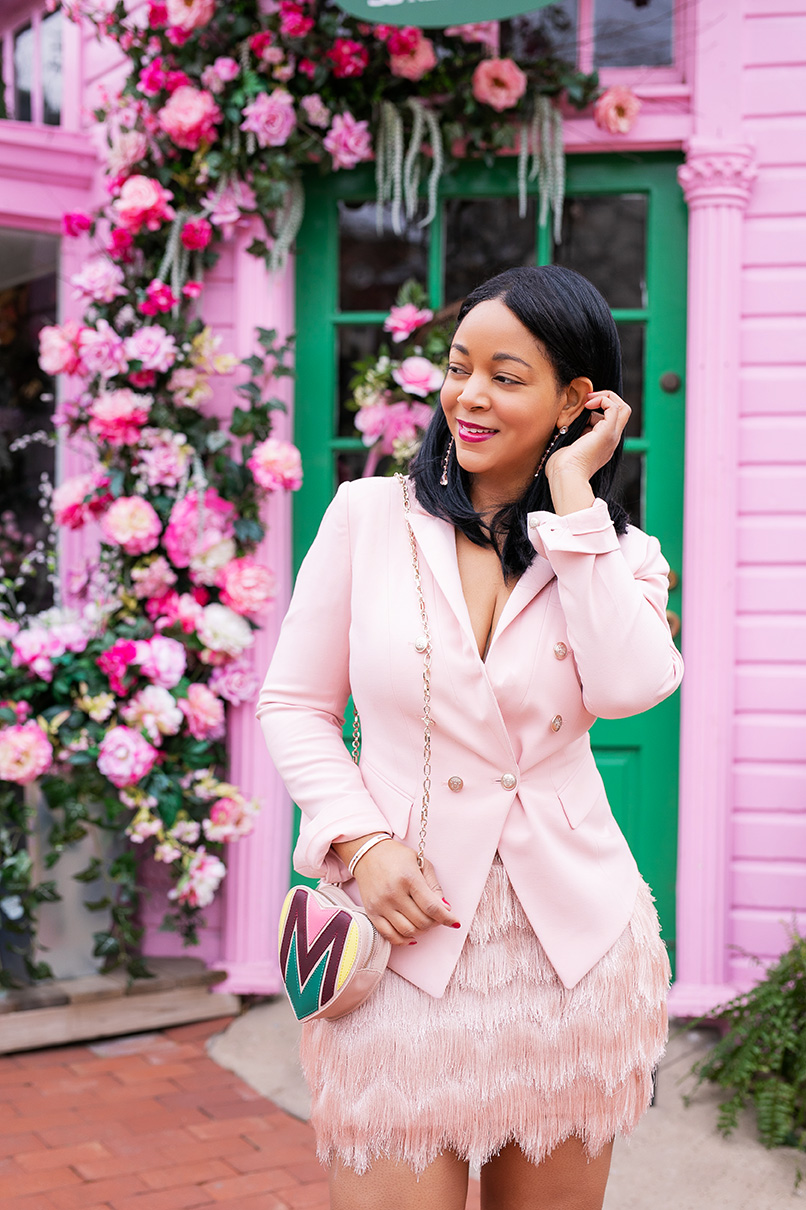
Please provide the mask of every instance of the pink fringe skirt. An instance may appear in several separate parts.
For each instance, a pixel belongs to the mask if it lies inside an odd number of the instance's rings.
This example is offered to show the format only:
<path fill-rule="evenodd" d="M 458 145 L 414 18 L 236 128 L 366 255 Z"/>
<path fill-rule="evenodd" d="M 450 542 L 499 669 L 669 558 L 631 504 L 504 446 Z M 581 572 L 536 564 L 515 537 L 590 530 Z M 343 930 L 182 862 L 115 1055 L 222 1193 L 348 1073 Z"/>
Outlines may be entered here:
<path fill-rule="evenodd" d="M 458 964 L 443 998 L 437 1000 L 389 970 L 371 997 L 354 1012 L 335 1022 L 315 1021 L 304 1025 L 300 1058 L 312 1095 L 312 1120 L 322 1163 L 337 1161 L 361 1174 L 381 1157 L 404 1162 L 419 1174 L 446 1149 L 480 1167 L 509 1142 L 516 1142 L 530 1162 L 538 1163 L 569 1136 L 581 1137 L 591 1157 L 618 1133 L 629 1134 L 650 1103 L 653 1072 L 664 1050 L 667 1033 L 666 998 L 670 972 L 651 893 L 641 882 L 632 919 L 619 940 L 573 989 L 563 987 L 525 915 L 497 856 Z"/>

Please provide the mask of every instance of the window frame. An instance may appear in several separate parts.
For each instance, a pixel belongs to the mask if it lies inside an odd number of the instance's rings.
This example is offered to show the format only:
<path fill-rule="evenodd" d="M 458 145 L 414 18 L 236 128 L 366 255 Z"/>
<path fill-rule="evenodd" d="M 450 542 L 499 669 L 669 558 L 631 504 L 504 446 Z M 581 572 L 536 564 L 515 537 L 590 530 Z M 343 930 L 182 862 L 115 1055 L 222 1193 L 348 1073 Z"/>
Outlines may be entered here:
<path fill-rule="evenodd" d="M 27 126 L 37 126 L 47 129 L 61 129 L 65 128 L 66 78 L 68 39 L 66 32 L 69 24 L 62 13 L 62 96 L 60 106 L 60 119 L 58 123 L 45 123 L 44 116 L 45 109 L 42 64 L 43 43 L 42 28 L 44 21 L 53 15 L 40 3 L 32 5 L 21 5 L 15 14 L 9 15 L 8 22 L 0 34 L 2 38 L 2 77 L 7 120 L 20 122 Z M 31 98 L 31 116 L 29 120 L 17 117 L 15 110 L 15 97 L 16 93 L 14 56 L 15 40 L 29 25 L 32 31 L 34 44 Z"/>

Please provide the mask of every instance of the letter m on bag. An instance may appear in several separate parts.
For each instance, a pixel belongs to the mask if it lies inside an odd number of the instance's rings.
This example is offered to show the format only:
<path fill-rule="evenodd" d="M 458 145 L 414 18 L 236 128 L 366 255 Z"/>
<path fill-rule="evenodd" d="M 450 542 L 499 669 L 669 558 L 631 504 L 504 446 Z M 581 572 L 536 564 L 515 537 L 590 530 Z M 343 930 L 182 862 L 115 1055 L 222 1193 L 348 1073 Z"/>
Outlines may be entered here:
<path fill-rule="evenodd" d="M 296 1016 L 300 1020 L 315 1012 L 335 995 L 339 969 L 348 933 L 352 923 L 349 913 L 343 910 L 321 909 L 306 888 L 299 887 L 292 897 L 283 927 L 280 948 L 280 964 L 288 995 Z M 309 926 L 314 935 L 309 940 Z"/>

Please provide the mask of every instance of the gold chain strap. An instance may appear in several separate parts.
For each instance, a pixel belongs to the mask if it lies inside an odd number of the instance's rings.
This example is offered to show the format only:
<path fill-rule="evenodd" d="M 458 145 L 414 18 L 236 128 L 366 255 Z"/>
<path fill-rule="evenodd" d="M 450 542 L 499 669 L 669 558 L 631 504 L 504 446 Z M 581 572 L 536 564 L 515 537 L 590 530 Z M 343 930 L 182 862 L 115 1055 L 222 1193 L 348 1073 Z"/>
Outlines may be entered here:
<path fill-rule="evenodd" d="M 423 632 L 416 649 L 423 651 L 423 712 L 422 719 L 424 727 L 423 750 L 423 786 L 420 830 L 417 854 L 417 864 L 421 871 L 424 866 L 424 853 L 430 801 L 431 779 L 431 671 L 432 646 L 427 613 L 424 599 L 415 537 L 409 520 L 410 508 L 407 478 L 398 472 L 395 477 L 402 485 L 405 519 L 409 537 L 414 577 Z M 358 765 L 360 745 L 360 723 L 358 713 L 354 705 L 352 747 L 352 758 Z"/>

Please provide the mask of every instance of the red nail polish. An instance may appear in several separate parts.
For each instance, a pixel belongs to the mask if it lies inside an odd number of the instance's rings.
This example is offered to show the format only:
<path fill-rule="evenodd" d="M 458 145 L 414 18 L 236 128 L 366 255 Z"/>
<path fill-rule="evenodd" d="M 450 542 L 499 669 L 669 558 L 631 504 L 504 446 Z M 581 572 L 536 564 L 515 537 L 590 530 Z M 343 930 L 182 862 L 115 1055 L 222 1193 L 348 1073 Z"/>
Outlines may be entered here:
<path fill-rule="evenodd" d="M 461 928 L 462 927 L 460 922 L 456 922 L 451 925 L 452 928 L 457 929 Z"/>
<path fill-rule="evenodd" d="M 417 941 L 415 940 L 411 940 L 408 944 L 411 946 L 417 945 Z"/>
<path fill-rule="evenodd" d="M 449 910 L 451 907 L 451 905 L 443 896 L 442 901 L 446 906 Z"/>

